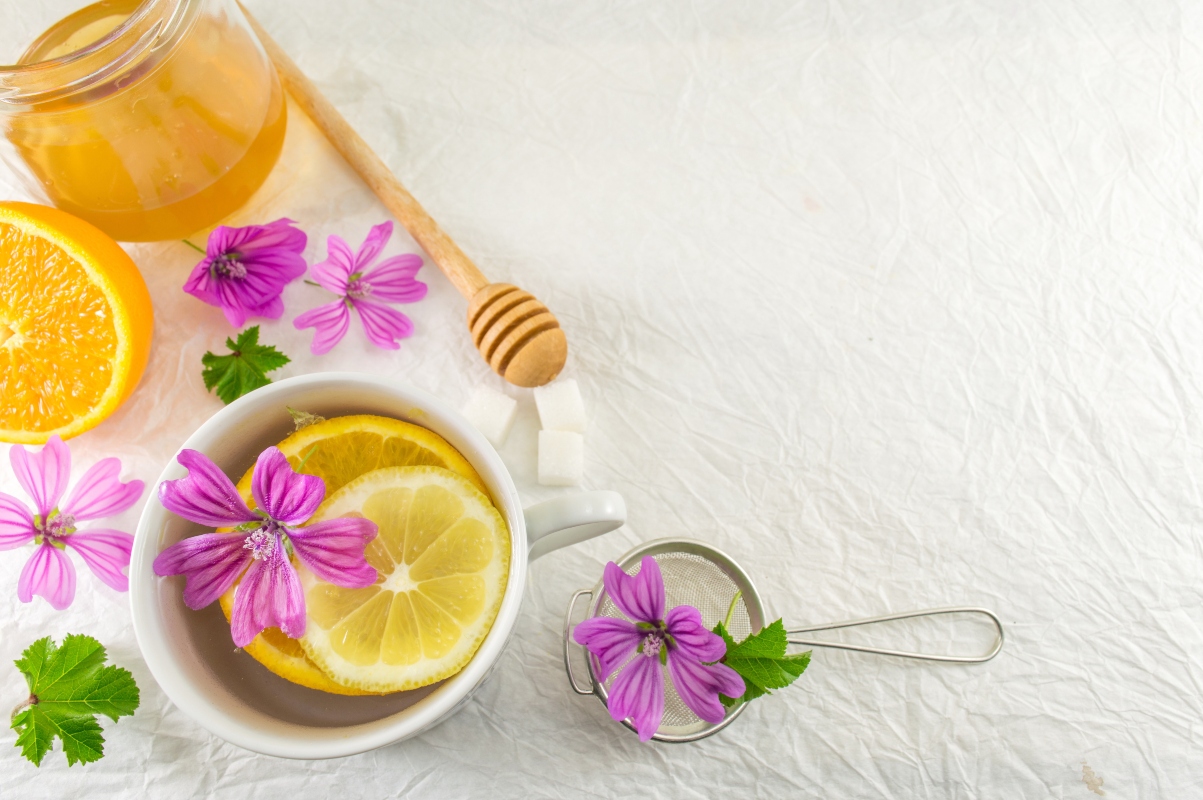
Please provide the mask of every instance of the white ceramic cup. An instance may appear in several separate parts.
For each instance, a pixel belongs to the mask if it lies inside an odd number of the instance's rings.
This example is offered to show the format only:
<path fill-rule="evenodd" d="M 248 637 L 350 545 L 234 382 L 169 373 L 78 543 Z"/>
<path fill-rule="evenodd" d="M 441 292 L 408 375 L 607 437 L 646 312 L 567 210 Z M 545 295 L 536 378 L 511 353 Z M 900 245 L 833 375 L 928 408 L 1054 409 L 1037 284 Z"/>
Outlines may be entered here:
<path fill-rule="evenodd" d="M 493 669 L 512 632 L 524 592 L 528 562 L 551 551 L 613 530 L 625 522 L 625 501 L 615 492 L 595 491 L 562 496 L 523 510 L 510 474 L 488 441 L 450 406 L 426 393 L 394 382 L 358 373 L 320 373 L 279 381 L 242 397 L 210 418 L 182 446 L 209 456 L 228 475 L 239 477 L 263 449 L 283 439 L 294 427 L 286 407 L 330 417 L 352 414 L 376 414 L 409 421 L 438 433 L 460 452 L 479 473 L 510 530 L 512 546 L 508 584 L 495 622 L 472 660 L 458 674 L 429 688 L 383 696 L 347 697 L 308 689 L 282 679 L 233 647 L 228 625 L 216 603 L 201 611 L 189 610 L 182 601 L 182 577 L 160 578 L 152 570 L 153 559 L 168 545 L 206 530 L 169 512 L 158 502 L 157 485 L 139 521 L 129 571 L 133 623 L 140 649 L 155 679 L 176 705 L 213 733 L 244 748 L 274 756 L 305 759 L 347 756 L 395 742 L 429 729 L 458 710 Z M 173 457 L 158 482 L 183 477 L 186 473 Z"/>

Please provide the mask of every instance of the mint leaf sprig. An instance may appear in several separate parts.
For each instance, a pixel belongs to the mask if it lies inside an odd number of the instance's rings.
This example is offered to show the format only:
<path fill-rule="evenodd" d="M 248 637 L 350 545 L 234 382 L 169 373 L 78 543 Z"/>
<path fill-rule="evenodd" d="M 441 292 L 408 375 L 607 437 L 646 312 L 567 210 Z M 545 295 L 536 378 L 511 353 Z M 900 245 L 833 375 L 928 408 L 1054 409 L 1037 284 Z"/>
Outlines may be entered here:
<path fill-rule="evenodd" d="M 103 714 L 116 722 L 119 717 L 133 714 L 140 702 L 140 693 L 132 676 L 127 670 L 111 665 L 105 665 L 106 650 L 96 639 L 85 635 L 68 634 L 59 648 L 48 636 L 38 640 L 27 648 L 15 664 L 25 677 L 30 693 L 29 698 L 14 710 L 10 726 L 19 733 L 15 744 L 26 758 L 38 766 L 51 748 L 55 737 L 61 738 L 68 765 L 97 761 L 104 755 L 104 739 L 95 716 Z"/>
<path fill-rule="evenodd" d="M 227 404 L 257 388 L 268 385 L 271 381 L 265 374 L 289 364 L 291 359 L 273 346 L 258 344 L 259 328 L 256 324 L 238 334 L 237 341 L 226 338 L 226 346 L 232 352 L 219 356 L 207 351 L 202 357 L 202 378 L 207 390 L 215 390 L 220 399 Z"/>
<path fill-rule="evenodd" d="M 742 593 L 737 592 L 730 605 L 726 619 L 715 626 L 712 632 L 722 637 L 726 645 L 726 653 L 720 661 L 740 674 L 745 684 L 745 692 L 741 698 L 731 698 L 720 694 L 720 701 L 729 708 L 771 693 L 772 689 L 784 688 L 794 682 L 806 669 L 810 661 L 811 651 L 787 655 L 787 634 L 781 618 L 737 643 L 729 633 L 727 627 Z"/>

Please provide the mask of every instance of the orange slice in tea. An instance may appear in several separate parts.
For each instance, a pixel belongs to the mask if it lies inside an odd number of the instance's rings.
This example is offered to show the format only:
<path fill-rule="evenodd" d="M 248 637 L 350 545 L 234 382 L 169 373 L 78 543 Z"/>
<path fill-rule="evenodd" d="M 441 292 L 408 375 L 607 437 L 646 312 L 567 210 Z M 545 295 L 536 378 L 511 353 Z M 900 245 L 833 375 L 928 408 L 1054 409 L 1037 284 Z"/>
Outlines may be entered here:
<path fill-rule="evenodd" d="M 369 415 L 355 415 L 328 419 L 303 428 L 288 437 L 277 445 L 295 469 L 300 465 L 300 472 L 321 477 L 325 482 L 327 499 L 346 484 L 366 473 L 383 467 L 426 466 L 445 468 L 465 478 L 479 491 L 484 491 L 484 484 L 472 466 L 443 438 L 422 427 L 394 419 Z M 293 682 L 326 692 L 355 695 L 376 693 L 346 687 L 332 681 L 307 657 L 297 641 L 289 638 L 276 628 L 268 628 L 243 649 L 271 671 Z M 253 504 L 251 493 L 252 464 L 236 486 L 246 502 Z M 236 586 L 222 596 L 220 603 L 227 620 L 231 617 Z"/>
<path fill-rule="evenodd" d="M 65 439 L 90 429 L 110 415 L 127 398 L 137 384 L 148 359 L 154 316 L 148 290 L 134 262 L 116 242 L 92 225 L 56 208 L 25 203 L 0 202 L 0 441 L 42 444 L 55 434 Z"/>

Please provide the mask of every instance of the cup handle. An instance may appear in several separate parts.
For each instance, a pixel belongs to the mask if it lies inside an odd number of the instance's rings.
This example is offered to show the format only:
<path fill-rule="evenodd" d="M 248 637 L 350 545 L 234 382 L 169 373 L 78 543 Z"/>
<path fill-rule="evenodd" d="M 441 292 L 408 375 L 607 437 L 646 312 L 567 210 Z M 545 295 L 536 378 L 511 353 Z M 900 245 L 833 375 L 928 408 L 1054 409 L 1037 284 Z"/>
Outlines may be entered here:
<path fill-rule="evenodd" d="M 616 529 L 625 523 L 626 507 L 622 496 L 612 491 L 593 491 L 551 499 L 523 510 L 528 540 L 528 561 L 532 561 L 554 550 L 581 542 Z"/>

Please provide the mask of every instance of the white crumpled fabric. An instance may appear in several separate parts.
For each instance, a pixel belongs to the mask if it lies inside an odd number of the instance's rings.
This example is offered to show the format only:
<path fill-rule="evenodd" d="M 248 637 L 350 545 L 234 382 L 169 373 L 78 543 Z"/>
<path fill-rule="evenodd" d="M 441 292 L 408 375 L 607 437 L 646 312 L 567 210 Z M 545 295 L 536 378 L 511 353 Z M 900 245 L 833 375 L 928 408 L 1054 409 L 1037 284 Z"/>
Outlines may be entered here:
<path fill-rule="evenodd" d="M 1197 5 L 1173 3 L 821 2 L 515 2 L 256 1 L 253 10 L 492 280 L 516 282 L 545 301 L 562 320 L 590 415 L 585 486 L 622 492 L 630 522 L 620 531 L 535 562 L 513 640 L 492 678 L 458 716 L 418 738 L 352 758 L 308 763 L 262 757 L 220 741 L 174 707 L 150 677 L 132 633 L 127 601 L 82 571 L 75 606 L 64 612 L 14 598 L 24 552 L 0 553 L 0 694 L 17 704 L 25 690 L 11 662 L 37 636 L 89 632 L 138 678 L 144 700 L 136 716 L 105 725 L 107 757 L 69 770 L 60 751 L 35 770 L 0 731 L 0 797 L 178 798 L 389 797 L 1203 797 L 1203 506 L 1198 477 L 1203 435 L 1203 117 L 1203 18 Z M 973 603 L 997 609 L 1007 626 L 1006 650 L 987 666 L 953 667 L 819 650 L 799 683 L 755 704 L 722 734 L 692 745 L 641 744 L 594 699 L 572 694 L 561 667 L 561 618 L 571 592 L 595 583 L 604 563 L 642 540 L 694 536 L 728 551 L 750 572 L 774 613 L 797 625 L 932 606 Z M 220 314 L 179 291 L 196 254 L 172 242 L 130 247 L 156 302 L 155 346 L 141 388 L 109 422 L 71 442 L 77 469 L 108 455 L 121 457 L 126 475 L 152 482 L 186 437 L 222 405 L 200 383 L 200 356 L 232 332 Z M 465 303 L 433 266 L 425 267 L 430 296 L 407 308 L 418 329 L 396 354 L 373 349 L 356 326 L 333 354 L 315 358 L 288 319 L 321 301 L 321 291 L 297 282 L 284 293 L 290 317 L 263 325 L 262 336 L 295 358 L 279 377 L 342 367 L 395 377 L 461 405 L 480 382 L 502 387 L 474 351 L 463 324 Z M 282 165 L 235 224 L 292 216 L 312 235 L 307 258 L 320 260 L 329 233 L 358 242 L 386 213 L 294 108 Z M 528 391 L 509 388 L 522 410 L 502 454 L 528 503 L 572 491 L 536 485 L 536 412 Z M 989 643 L 981 628 L 901 627 L 865 639 L 972 649 Z M 19 491 L 1 456 L 0 491 Z M 132 531 L 143 502 L 114 522 Z M 416 250 L 403 233 L 387 252 Z M 21 196 L 6 173 L 4 195 Z"/>

